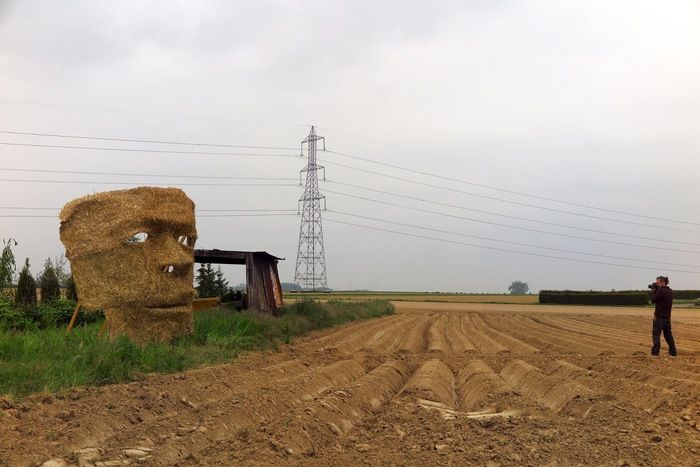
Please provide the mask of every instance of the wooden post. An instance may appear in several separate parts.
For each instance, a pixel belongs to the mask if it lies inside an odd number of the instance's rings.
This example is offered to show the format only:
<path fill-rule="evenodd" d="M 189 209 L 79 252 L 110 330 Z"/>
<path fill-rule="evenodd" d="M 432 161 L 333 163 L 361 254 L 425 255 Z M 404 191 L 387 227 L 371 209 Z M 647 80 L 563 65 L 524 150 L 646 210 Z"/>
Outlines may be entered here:
<path fill-rule="evenodd" d="M 72 329 L 74 325 L 81 307 L 81 304 L 78 302 L 72 316 L 66 332 L 66 336 L 68 336 Z"/>

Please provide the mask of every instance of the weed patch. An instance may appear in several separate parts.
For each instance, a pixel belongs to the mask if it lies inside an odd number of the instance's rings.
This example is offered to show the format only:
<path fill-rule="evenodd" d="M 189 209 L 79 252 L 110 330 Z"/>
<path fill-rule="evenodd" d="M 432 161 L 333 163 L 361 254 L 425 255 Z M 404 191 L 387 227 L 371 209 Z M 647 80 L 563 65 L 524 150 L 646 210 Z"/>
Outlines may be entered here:
<path fill-rule="evenodd" d="M 241 351 L 274 348 L 281 343 L 291 343 L 294 338 L 310 331 L 329 327 L 353 320 L 377 317 L 393 313 L 393 306 L 385 301 L 320 303 L 308 299 L 285 307 L 279 317 L 257 312 L 235 312 L 217 309 L 195 313 L 195 334 L 169 343 L 151 343 L 140 346 L 123 337 L 110 341 L 97 335 L 101 319 L 86 319 L 66 337 L 64 324 L 70 317 L 66 310 L 72 311 L 70 302 L 58 310 L 50 307 L 32 318 L 12 307 L 0 308 L 0 317 L 5 320 L 5 327 L 0 327 L 0 393 L 18 397 L 41 391 L 53 392 L 65 388 L 86 385 L 101 385 L 135 380 L 145 373 L 178 371 L 197 366 L 224 362 L 236 357 Z"/>

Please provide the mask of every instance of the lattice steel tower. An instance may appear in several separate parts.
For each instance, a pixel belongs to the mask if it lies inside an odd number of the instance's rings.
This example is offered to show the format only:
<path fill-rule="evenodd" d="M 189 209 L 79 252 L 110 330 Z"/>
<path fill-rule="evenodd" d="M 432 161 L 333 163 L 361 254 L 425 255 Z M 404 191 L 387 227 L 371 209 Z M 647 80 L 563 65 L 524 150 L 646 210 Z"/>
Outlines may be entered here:
<path fill-rule="evenodd" d="M 317 159 L 316 154 L 318 141 L 323 141 L 323 150 L 325 150 L 325 138 L 316 135 L 314 126 L 312 126 L 309 135 L 301 142 L 302 155 L 305 143 L 308 154 L 307 166 L 300 173 L 300 185 L 303 172 L 307 174 L 304 194 L 298 201 L 304 205 L 301 211 L 301 221 L 295 273 L 295 283 L 299 284 L 304 290 L 315 290 L 319 288 L 327 288 L 326 266 L 321 213 L 321 201 L 323 201 L 323 209 L 326 209 L 326 198 L 319 193 L 318 174 L 319 169 L 324 170 L 324 180 L 325 178 L 325 168 L 317 165 Z"/>

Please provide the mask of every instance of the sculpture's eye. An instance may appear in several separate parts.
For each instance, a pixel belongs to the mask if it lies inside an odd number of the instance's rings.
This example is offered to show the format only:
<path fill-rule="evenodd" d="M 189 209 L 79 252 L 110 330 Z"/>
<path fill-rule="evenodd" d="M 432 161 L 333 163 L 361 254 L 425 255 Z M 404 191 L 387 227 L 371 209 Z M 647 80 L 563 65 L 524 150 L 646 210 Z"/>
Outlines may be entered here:
<path fill-rule="evenodd" d="M 177 240 L 179 244 L 186 246 L 193 246 L 194 241 L 193 237 L 186 235 L 176 235 L 175 237 Z"/>
<path fill-rule="evenodd" d="M 133 235 L 125 241 L 129 244 L 141 243 L 145 242 L 148 238 L 149 234 L 144 232 L 140 232 Z"/>

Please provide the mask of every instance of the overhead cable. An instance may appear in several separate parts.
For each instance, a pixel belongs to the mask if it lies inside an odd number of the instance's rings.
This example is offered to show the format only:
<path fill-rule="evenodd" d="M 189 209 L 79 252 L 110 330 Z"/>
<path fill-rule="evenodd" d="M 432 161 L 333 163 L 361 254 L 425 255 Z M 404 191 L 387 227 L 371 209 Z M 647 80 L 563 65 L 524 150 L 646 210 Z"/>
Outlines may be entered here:
<path fill-rule="evenodd" d="M 488 221 L 423 209 L 412 206 L 408 206 L 345 193 L 332 190 L 326 188 L 323 193 L 330 193 L 351 198 L 364 200 L 374 203 L 411 210 L 419 212 L 478 223 L 537 233 L 596 242 L 648 249 L 652 249 L 694 254 L 700 254 L 700 251 L 690 250 L 685 250 L 660 246 L 643 245 L 627 242 L 599 239 L 556 232 L 547 231 L 512 225 Z"/>
<path fill-rule="evenodd" d="M 356 218 L 375 221 L 404 227 L 408 227 L 432 232 L 449 234 L 463 237 L 521 246 L 560 252 L 577 254 L 580 255 L 598 257 L 636 262 L 660 264 L 694 268 L 698 268 L 698 265 L 650 260 L 620 256 L 608 255 L 577 250 L 557 248 L 522 242 L 502 240 L 491 237 L 485 237 L 458 232 L 433 228 L 420 225 L 398 222 L 380 218 L 356 214 L 335 210 L 326 210 L 328 212 Z"/>
<path fill-rule="evenodd" d="M 629 238 L 658 241 L 658 237 L 652 237 L 629 234 L 597 229 L 582 227 L 530 218 L 499 213 L 493 211 L 473 208 L 416 197 L 411 196 L 389 191 L 375 189 L 359 185 L 340 182 L 333 180 L 326 180 L 326 182 L 367 191 L 425 203 L 485 214 L 500 217 L 530 222 L 540 224 L 565 228 L 569 229 Z M 700 246 L 700 243 L 684 242 L 679 242 L 665 239 L 664 242 L 686 245 Z"/>
<path fill-rule="evenodd" d="M 203 175 L 187 175 L 165 174 L 141 173 L 102 172 L 92 171 L 53 170 L 43 169 L 11 168 L 0 167 L 0 171 L 40 173 L 72 174 L 83 175 L 96 175 L 119 176 L 147 177 L 170 178 L 212 179 L 241 180 L 265 180 L 288 181 L 297 181 L 297 178 L 269 177 L 247 177 L 225 176 Z"/>
<path fill-rule="evenodd" d="M 299 154 L 243 153 L 197 151 L 167 150 L 140 148 L 128 148 L 106 147 L 62 145 L 41 144 L 6 142 L 0 142 L 0 145 L 11 146 L 49 148 L 64 149 L 87 150 L 138 153 L 152 153 L 165 154 L 188 155 L 216 155 L 225 156 L 248 157 L 287 157 L 300 158 Z"/>
<path fill-rule="evenodd" d="M 643 270 L 658 271 L 658 268 L 622 264 L 590 260 L 535 253 L 490 246 L 469 243 L 416 234 L 409 233 L 377 227 L 331 219 L 324 219 L 328 222 L 363 228 L 365 229 L 386 232 L 408 237 L 418 238 L 451 244 L 467 246 L 477 248 L 504 252 L 536 257 L 554 259 L 572 262 L 611 266 L 633 269 Z M 667 271 L 694 274 L 700 274 L 700 272 L 695 271 L 672 269 L 667 269 Z"/>
<path fill-rule="evenodd" d="M 386 163 L 363 157 L 331 150 L 326 150 L 325 152 L 370 163 L 424 176 L 501 192 L 536 199 L 572 206 L 618 214 L 649 219 L 688 225 L 700 226 L 699 222 L 686 221 L 613 209 L 581 203 L 577 203 L 503 188 L 446 176 Z M 566 213 L 611 221 L 620 221 L 615 219 L 589 215 L 539 206 L 483 195 L 479 195 L 479 197 L 540 209 L 545 209 L 550 211 Z M 384 176 L 414 183 L 419 182 L 370 171 L 362 170 L 377 175 Z M 355 170 L 360 170 L 352 166 L 342 165 L 335 162 L 323 161 Z M 462 192 L 472 196 L 478 196 L 472 193 Z M 439 187 L 434 185 L 424 184 L 428 186 Z M 637 225 L 652 226 L 647 224 L 639 224 Z"/>
<path fill-rule="evenodd" d="M 82 110 L 98 112 L 119 113 L 124 114 L 187 119 L 217 121 L 223 121 L 241 124 L 280 126 L 286 126 L 306 128 L 310 126 L 309 124 L 252 120 L 233 119 L 225 117 L 217 117 L 182 114 L 162 113 L 137 111 L 86 106 L 70 105 L 10 99 L 4 99 L 0 98 L 0 102 L 57 108 L 63 108 L 75 110 Z"/>
<path fill-rule="evenodd" d="M 231 187 L 294 187 L 298 188 L 298 184 L 283 184 L 261 183 L 256 184 L 216 183 L 156 183 L 148 181 L 150 182 L 143 182 L 147 185 L 156 186 L 188 186 Z M 38 179 L 0 179 L 0 182 L 14 182 L 37 183 L 75 184 L 82 184 L 121 185 L 134 185 L 134 182 L 99 181 L 54 180 Z"/>
<path fill-rule="evenodd" d="M 161 144 L 176 145 L 214 147 L 253 149 L 282 150 L 299 150 L 299 148 L 293 147 L 257 146 L 245 145 L 239 145 L 215 143 L 190 142 L 178 141 L 143 139 L 120 138 L 110 137 L 101 137 L 81 135 L 73 135 L 53 133 L 27 132 L 4 130 L 0 130 L 0 134 L 6 134 L 28 136 L 36 136 L 58 138 L 92 140 L 137 143 Z"/>

